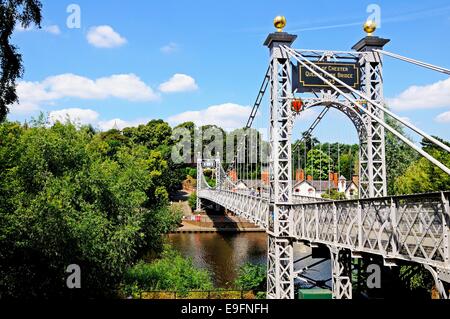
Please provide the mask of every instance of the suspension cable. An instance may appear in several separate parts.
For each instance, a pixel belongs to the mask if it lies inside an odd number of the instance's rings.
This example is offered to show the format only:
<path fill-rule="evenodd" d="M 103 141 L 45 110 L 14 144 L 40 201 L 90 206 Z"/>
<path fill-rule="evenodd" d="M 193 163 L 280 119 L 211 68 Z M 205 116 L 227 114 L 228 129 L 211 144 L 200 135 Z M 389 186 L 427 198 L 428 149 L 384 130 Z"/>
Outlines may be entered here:
<path fill-rule="evenodd" d="M 310 127 L 306 132 L 307 135 L 310 135 L 314 130 L 320 122 L 330 109 L 330 106 L 326 106 L 320 113 L 316 118 Z M 304 139 L 305 137 L 305 135 L 303 135 L 300 141 L 297 142 L 293 147 L 294 151 Z"/>
<path fill-rule="evenodd" d="M 269 66 L 264 77 L 264 79 L 262 83 L 256 99 L 246 125 L 243 130 L 244 130 L 244 134 L 241 140 L 246 138 L 246 131 L 252 126 L 253 122 L 256 117 L 263 98 L 267 89 L 269 83 L 270 77 L 270 71 L 271 67 Z M 238 146 L 235 157 L 236 159 L 240 150 L 240 145 L 238 142 Z M 232 170 L 233 164 L 229 166 Z"/>
<path fill-rule="evenodd" d="M 341 143 L 337 142 L 338 160 L 338 179 L 340 178 L 341 174 L 341 169 L 340 158 L 341 160 L 340 155 L 340 144 Z"/>
<path fill-rule="evenodd" d="M 330 188 L 331 188 L 330 181 L 331 163 L 331 144 L 332 143 L 328 142 L 328 177 L 327 175 L 328 183 L 328 188 L 329 194 L 331 194 L 330 191 L 331 191 Z"/>
<path fill-rule="evenodd" d="M 322 150 L 321 143 L 319 140 L 319 178 L 320 192 L 322 192 Z"/>
<path fill-rule="evenodd" d="M 403 61 L 423 67 L 449 75 L 450 75 L 450 70 L 442 67 L 437 66 L 417 60 L 410 58 L 406 57 L 393 53 L 383 50 L 378 49 L 374 49 L 374 51 Z"/>
<path fill-rule="evenodd" d="M 311 173 L 312 181 L 314 181 L 314 171 L 313 162 L 314 157 L 313 146 L 314 142 L 311 138 L 311 151 L 310 149 L 311 157 Z"/>
<path fill-rule="evenodd" d="M 369 96 L 351 87 L 344 82 L 334 76 L 307 59 L 299 53 L 292 49 L 286 46 L 282 46 L 287 52 L 287 53 L 293 57 L 312 72 L 316 74 L 317 72 L 312 70 L 303 62 L 306 62 L 317 70 L 321 72 L 326 75 L 334 81 L 340 84 L 355 94 L 366 100 L 386 113 L 402 124 L 409 128 L 426 139 L 427 139 L 448 152 L 450 152 L 450 147 L 428 134 L 407 121 L 402 119 L 394 113 L 380 104 L 376 102 L 371 100 Z M 334 84 L 329 85 L 345 97 L 346 97 L 342 90 L 338 89 Z M 323 82 L 329 83 L 330 81 L 326 80 Z M 348 100 L 354 103 L 354 100 Z M 299 57 L 303 60 L 304 61 L 300 61 Z M 361 106 L 357 103 L 356 103 L 358 107 Z M 318 76 L 323 78 L 320 74 Z"/>
<path fill-rule="evenodd" d="M 349 96 L 346 94 L 327 79 L 325 78 L 319 73 L 309 66 L 295 55 L 290 52 L 291 51 L 295 53 L 295 51 L 291 50 L 287 47 L 283 46 L 289 55 L 293 57 L 301 64 L 332 88 L 336 91 L 346 99 L 357 107 L 371 118 L 377 122 L 386 129 L 392 133 L 405 143 L 427 159 L 446 173 L 450 176 L 450 169 L 437 160 L 429 154 L 418 147 L 412 142 L 401 134 L 396 130 L 376 116 L 367 110 L 357 102 L 354 98 Z M 347 85 L 332 75 L 322 69 L 319 70 L 337 82 L 342 82 L 343 86 L 348 86 Z M 370 100 L 371 99 L 366 99 L 372 104 L 377 105 Z M 439 142 L 441 145 L 446 145 L 440 142 Z M 447 145 L 445 149 L 449 149 Z M 357 93 L 359 96 L 360 94 L 358 91 Z M 310 62 L 314 65 L 315 67 L 314 63 Z M 353 90 L 350 86 L 349 88 Z M 433 140 L 437 140 L 433 138 Z"/>

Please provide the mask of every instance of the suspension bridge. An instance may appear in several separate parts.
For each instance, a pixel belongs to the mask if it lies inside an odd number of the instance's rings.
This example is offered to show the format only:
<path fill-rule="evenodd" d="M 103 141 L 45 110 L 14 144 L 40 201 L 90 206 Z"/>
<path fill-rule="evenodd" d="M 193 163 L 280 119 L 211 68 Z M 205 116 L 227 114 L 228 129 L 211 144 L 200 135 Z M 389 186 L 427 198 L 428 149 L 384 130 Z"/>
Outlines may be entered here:
<path fill-rule="evenodd" d="M 297 36 L 282 31 L 285 25 L 284 17 L 276 17 L 275 25 L 279 30 L 268 35 L 264 44 L 270 51 L 270 62 L 245 130 L 249 132 L 267 93 L 269 110 L 269 151 L 267 174 L 263 176 L 261 159 L 249 145 L 246 133 L 238 143 L 233 162 L 225 170 L 220 157 L 203 159 L 199 156 L 197 163 L 197 209 L 200 210 L 206 201 L 216 204 L 262 227 L 268 234 L 267 298 L 294 299 L 294 280 L 302 277 L 303 270 L 294 270 L 293 244 L 299 242 L 308 244 L 314 250 L 328 250 L 331 263 L 331 287 L 334 299 L 353 298 L 352 258 L 368 258 L 376 255 L 388 266 L 396 266 L 404 262 L 422 264 L 432 275 L 441 298 L 449 298 L 450 268 L 450 192 L 388 196 L 387 192 L 385 135 L 388 131 L 450 176 L 450 169 L 407 138 L 386 121 L 386 115 L 447 152 L 450 152 L 448 146 L 401 118 L 385 107 L 383 96 L 383 57 L 387 56 L 438 72 L 450 75 L 450 70 L 391 53 L 383 49 L 390 40 L 371 35 L 377 26 L 366 22 L 365 31 L 369 34 L 347 51 L 294 49 L 292 45 Z M 324 108 L 300 143 L 309 135 L 332 108 L 341 112 L 352 121 L 359 139 L 359 171 L 358 198 L 347 200 L 329 200 L 318 197 L 299 194 L 294 191 L 295 177 L 298 172 L 294 171 L 293 150 L 292 138 L 294 121 L 299 114 L 314 107 Z M 206 163 L 214 168 L 216 184 L 212 187 L 207 183 L 204 174 Z M 260 174 L 251 174 L 259 170 Z"/>

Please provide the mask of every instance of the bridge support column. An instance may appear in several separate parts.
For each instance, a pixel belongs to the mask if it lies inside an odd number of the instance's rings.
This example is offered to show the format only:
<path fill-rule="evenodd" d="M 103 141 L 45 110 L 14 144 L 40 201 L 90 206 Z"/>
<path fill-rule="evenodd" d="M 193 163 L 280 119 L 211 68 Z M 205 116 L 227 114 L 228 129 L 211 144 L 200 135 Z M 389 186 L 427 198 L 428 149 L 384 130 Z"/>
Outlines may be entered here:
<path fill-rule="evenodd" d="M 293 271 L 294 273 L 293 264 L 294 264 L 293 257 L 293 245 L 290 239 L 284 238 L 279 238 L 269 235 L 268 238 L 268 261 L 267 284 L 267 299 L 294 299 Z"/>
<path fill-rule="evenodd" d="M 370 198 L 387 196 L 387 185 L 385 155 L 385 131 L 384 127 L 364 113 L 362 117 L 366 128 L 367 136 L 361 138 L 360 143 L 359 194 L 361 198 Z M 381 49 L 390 40 L 372 36 L 366 36 L 351 48 L 360 52 L 372 52 L 372 54 L 363 55 L 359 62 L 361 73 L 361 83 L 362 89 L 370 99 L 380 104 L 384 104 L 383 89 L 382 60 L 380 54 L 372 50 L 377 49 Z M 384 112 L 367 101 L 367 110 L 378 117 L 384 120 Z"/>
<path fill-rule="evenodd" d="M 203 177 L 202 166 L 202 161 L 201 154 L 199 151 L 197 159 L 197 172 L 196 189 L 197 193 L 196 210 L 198 212 L 200 212 L 202 208 L 201 203 L 200 195 L 202 182 Z"/>
<path fill-rule="evenodd" d="M 439 298 L 442 299 L 450 299 L 450 284 L 449 286 L 450 278 L 450 271 L 437 268 L 437 269 L 428 265 L 424 265 L 424 266 L 431 274 L 435 282 L 435 286 L 439 294 Z"/>
<path fill-rule="evenodd" d="M 290 207 L 292 200 L 292 162 L 291 150 L 292 144 L 292 111 L 290 106 L 293 95 L 292 90 L 292 73 L 290 61 L 286 53 L 281 49 L 281 45 L 291 46 L 297 36 L 282 32 L 270 33 L 264 44 L 270 49 L 270 115 L 269 132 L 270 142 L 269 177 L 270 185 L 269 198 L 268 261 L 268 298 L 285 299 L 294 299 L 293 258 L 293 248 L 291 239 L 293 224 Z"/>
<path fill-rule="evenodd" d="M 333 299 L 352 299 L 351 262 L 351 254 L 349 250 L 336 248 L 337 247 L 329 247 L 330 251 L 332 272 L 332 291 Z"/>

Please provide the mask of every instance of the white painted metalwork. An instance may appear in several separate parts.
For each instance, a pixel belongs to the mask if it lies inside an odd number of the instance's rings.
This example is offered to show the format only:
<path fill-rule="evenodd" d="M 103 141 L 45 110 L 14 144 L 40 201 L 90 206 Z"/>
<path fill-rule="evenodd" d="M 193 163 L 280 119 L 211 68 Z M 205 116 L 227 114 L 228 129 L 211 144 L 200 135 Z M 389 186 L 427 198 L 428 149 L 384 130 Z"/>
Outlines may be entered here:
<path fill-rule="evenodd" d="M 293 271 L 293 241 L 306 242 L 313 246 L 328 246 L 332 263 L 332 287 L 334 299 L 352 298 L 351 256 L 366 254 L 381 256 L 386 264 L 404 261 L 422 264 L 431 272 L 442 297 L 449 297 L 444 285 L 450 282 L 450 192 L 386 197 L 385 128 L 450 175 L 450 169 L 419 148 L 384 121 L 384 113 L 388 114 L 414 131 L 447 151 L 449 147 L 402 119 L 384 107 L 381 53 L 390 55 L 374 45 L 355 51 L 295 50 L 289 47 L 296 37 L 285 33 L 270 34 L 265 44 L 270 48 L 270 64 L 246 127 L 250 129 L 268 87 L 270 92 L 269 102 L 270 110 L 269 137 L 270 150 L 268 191 L 261 187 L 258 193 L 246 185 L 237 170 L 231 179 L 230 174 L 234 166 L 226 173 L 222 166 L 218 155 L 215 161 L 216 187 L 209 186 L 204 176 L 201 155 L 197 158 L 197 210 L 201 210 L 201 200 L 213 202 L 265 229 L 268 234 L 268 255 L 267 298 L 294 298 L 294 278 L 300 274 Z M 335 108 L 345 114 L 354 124 L 360 140 L 360 200 L 333 201 L 293 195 L 291 135 L 295 116 L 289 105 L 294 96 L 292 89 L 291 58 L 313 73 L 328 85 L 329 89 L 314 92 L 314 97 L 303 99 L 305 109 L 317 106 L 326 107 L 307 132 L 311 133 L 330 108 Z M 359 64 L 362 82 L 361 90 L 353 89 L 332 75 L 316 66 L 315 61 L 340 61 L 349 60 Z M 403 58 L 406 61 L 433 69 L 439 68 L 419 61 Z M 240 152 L 245 152 L 246 143 L 239 142 L 235 163 Z M 356 99 L 357 95 L 367 101 L 367 109 Z M 334 83 L 344 86 L 351 93 L 346 93 Z"/>

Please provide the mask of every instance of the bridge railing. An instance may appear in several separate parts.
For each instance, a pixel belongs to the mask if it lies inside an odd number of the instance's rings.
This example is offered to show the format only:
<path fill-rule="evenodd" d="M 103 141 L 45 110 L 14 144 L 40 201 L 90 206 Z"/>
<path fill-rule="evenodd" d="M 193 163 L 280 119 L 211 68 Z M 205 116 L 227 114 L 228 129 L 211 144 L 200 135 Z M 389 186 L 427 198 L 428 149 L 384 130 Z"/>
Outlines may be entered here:
<path fill-rule="evenodd" d="M 247 192 L 227 190 L 201 189 L 197 195 L 201 198 L 209 200 L 235 213 L 237 216 L 242 217 L 255 224 L 267 230 L 268 222 L 268 211 L 269 207 L 267 198 L 256 195 L 252 195 Z"/>
<path fill-rule="evenodd" d="M 312 201 L 293 204 L 291 215 L 294 222 L 290 234 L 296 239 L 331 245 L 342 248 L 348 248 L 355 252 L 371 253 L 380 255 L 387 259 L 399 259 L 413 261 L 450 270 L 450 210 L 449 206 L 450 192 L 435 193 L 353 200 L 335 201 Z M 205 189 L 200 191 L 199 197 L 210 200 L 232 211 L 237 215 L 265 229 L 271 229 L 273 218 L 269 213 L 269 203 L 266 197 L 252 194 L 243 190 L 223 190 Z"/>
<path fill-rule="evenodd" d="M 450 223 L 449 201 L 450 191 L 441 193 L 423 194 L 380 198 L 304 204 L 292 206 L 294 225 L 292 236 L 296 238 L 313 242 L 328 244 L 357 251 L 381 255 L 386 259 L 400 259 L 414 261 L 444 268 L 450 269 L 449 239 L 450 235 L 449 227 Z"/>

